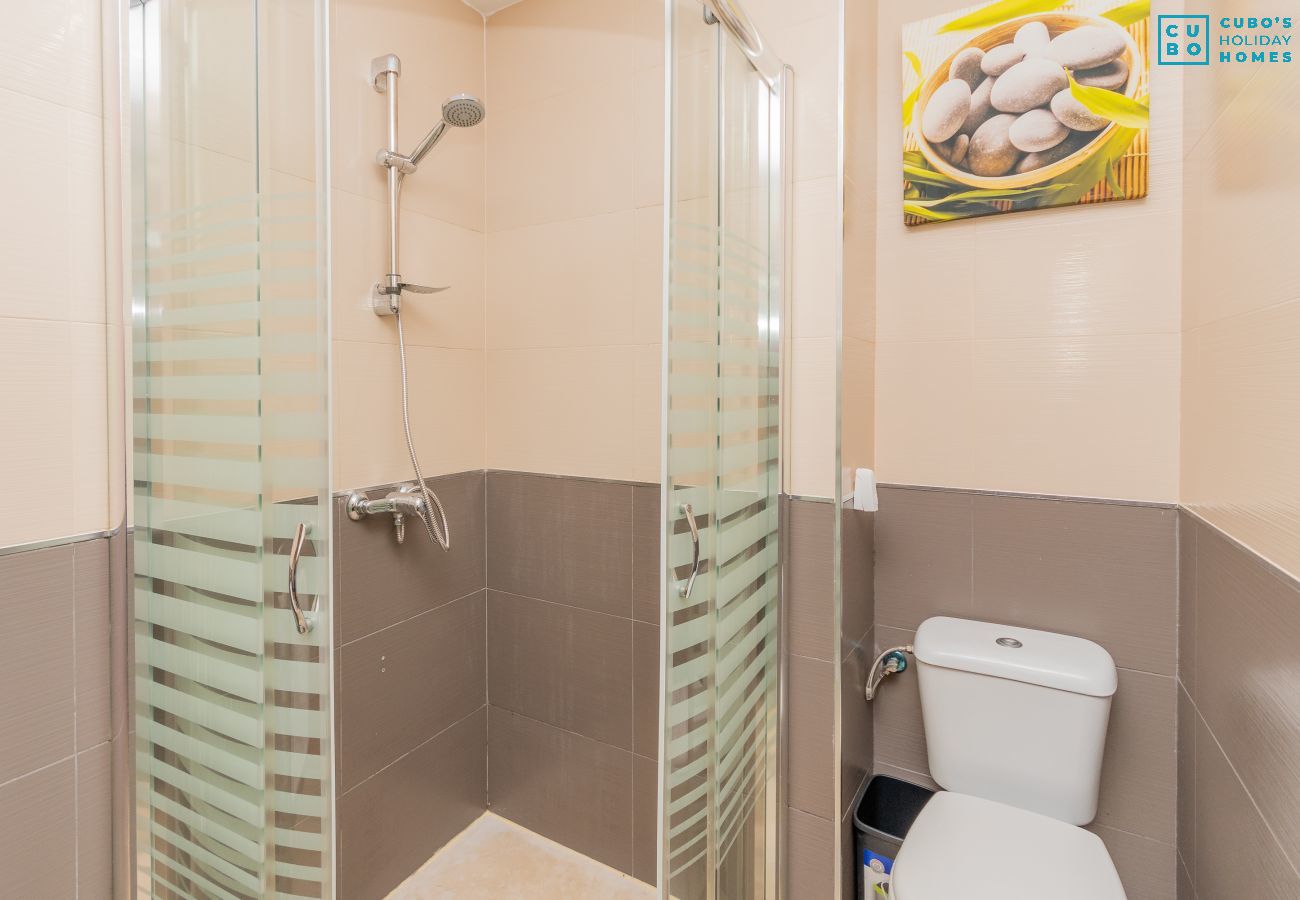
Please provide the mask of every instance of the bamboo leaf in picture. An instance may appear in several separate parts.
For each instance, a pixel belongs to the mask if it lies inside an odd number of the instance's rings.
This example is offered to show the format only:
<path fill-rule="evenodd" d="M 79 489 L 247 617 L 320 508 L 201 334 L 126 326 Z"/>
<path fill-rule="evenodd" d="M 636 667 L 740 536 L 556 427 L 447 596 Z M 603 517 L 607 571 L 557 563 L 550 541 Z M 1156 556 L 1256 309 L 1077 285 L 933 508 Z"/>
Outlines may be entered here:
<path fill-rule="evenodd" d="M 1103 13 L 1104 17 L 1123 27 L 1126 27 L 1149 17 L 1151 4 L 1149 0 L 1135 0 L 1135 1 Z"/>
<path fill-rule="evenodd" d="M 1149 107 L 1140 99 L 1132 99 L 1114 91 L 1079 85 L 1070 74 L 1069 83 L 1072 96 L 1089 111 L 1096 115 L 1113 121 L 1126 128 L 1144 129 L 1149 126 L 1150 112 Z"/>
<path fill-rule="evenodd" d="M 915 106 L 919 98 L 922 86 L 924 82 L 921 63 L 916 54 L 905 50 L 904 55 L 910 64 L 916 75 L 918 83 L 905 99 L 902 107 L 903 127 L 908 127 L 911 123 Z"/>
<path fill-rule="evenodd" d="M 999 24 L 1007 20 L 1021 16 L 1050 11 L 1058 8 L 1063 5 L 1063 0 L 1000 0 L 967 15 L 951 21 L 939 29 L 939 33 L 968 30 Z"/>

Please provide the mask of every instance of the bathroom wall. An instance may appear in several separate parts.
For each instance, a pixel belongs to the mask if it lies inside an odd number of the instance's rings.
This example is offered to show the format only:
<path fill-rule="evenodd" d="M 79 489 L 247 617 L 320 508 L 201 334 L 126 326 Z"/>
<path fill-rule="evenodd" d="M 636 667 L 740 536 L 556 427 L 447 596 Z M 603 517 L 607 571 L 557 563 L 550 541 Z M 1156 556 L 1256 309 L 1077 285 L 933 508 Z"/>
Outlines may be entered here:
<path fill-rule="evenodd" d="M 882 480 L 892 483 L 1164 502 L 1178 501 L 1182 177 L 1181 70 L 1152 66 L 1150 195 L 1147 199 L 905 228 L 899 206 L 902 84 L 901 27 L 907 22 L 971 5 L 960 0 L 923 0 L 909 4 L 879 4 L 878 79 L 878 221 L 876 463 Z M 1157 0 L 1152 15 L 1181 11 L 1181 0 Z"/>
<path fill-rule="evenodd" d="M 346 517 L 344 497 L 335 500 L 334 594 L 336 607 L 334 671 L 339 896 L 357 900 L 381 899 L 487 808 L 487 618 L 485 534 L 485 479 L 482 471 L 441 477 L 431 480 L 452 524 L 452 549 L 446 552 L 433 545 L 415 522 L 403 546 L 396 543 L 390 516 L 353 522 Z"/>
<path fill-rule="evenodd" d="M 1299 127 L 1294 116 L 1273 116 L 1271 109 L 1297 107 L 1297 83 L 1291 65 L 1215 63 L 1198 78 L 1185 78 L 1184 297 L 1182 444 L 1182 522 L 1179 693 L 1179 802 L 1180 900 L 1226 896 L 1288 897 L 1300 895 L 1300 755 L 1295 746 L 1294 676 L 1300 647 L 1300 478 L 1297 474 L 1300 358 L 1300 287 L 1292 260 L 1294 228 L 1276 219 L 1300 200 L 1300 180 L 1275 141 L 1291 138 Z M 1223 15 L 1300 15 L 1295 1 L 1278 8 L 1247 0 L 1217 6 Z"/>
<path fill-rule="evenodd" d="M 0 556 L 0 610 L 6 619 L 0 641 L 0 787 L 0 865 L 6 892 L 22 897 L 107 898 L 111 893 L 110 746 L 108 608 L 108 540 L 94 539 Z"/>
<path fill-rule="evenodd" d="M 458 0 L 338 0 L 333 5 L 331 78 L 334 489 L 380 485 L 411 479 L 410 463 L 403 439 L 396 321 L 375 316 L 369 307 L 371 288 L 387 269 L 387 206 L 384 170 L 373 161 L 386 138 L 387 97 L 370 87 L 370 60 L 385 53 L 398 53 L 403 65 L 399 88 L 402 149 L 406 151 L 440 120 L 441 103 L 452 94 L 467 92 L 486 97 L 483 16 Z M 485 129 L 454 129 L 406 182 L 402 192 L 402 275 L 408 282 L 451 288 L 435 295 L 406 295 L 403 320 L 408 344 L 414 437 L 426 477 L 484 468 L 485 224 L 484 209 Z M 489 97 L 489 124 L 495 113 Z"/>
<path fill-rule="evenodd" d="M 487 477 L 487 624 L 490 750 L 488 765 L 491 810 L 650 884 L 656 881 L 659 718 L 660 492 L 657 485 L 490 471 Z"/>
<path fill-rule="evenodd" d="M 861 697 L 874 650 L 873 514 L 840 508 L 840 529 L 843 548 L 839 578 L 843 600 L 838 623 L 832 599 L 835 591 L 835 503 L 791 497 L 783 504 L 784 606 L 786 613 L 787 710 L 786 757 L 788 822 L 787 885 L 794 897 L 835 897 L 836 847 L 838 841 L 842 897 L 852 897 L 854 884 L 852 801 L 873 770 L 872 710 Z"/>
<path fill-rule="evenodd" d="M 645 0 L 525 0 L 487 19 L 488 82 L 486 225 L 487 344 L 486 397 L 487 466 L 494 469 L 656 482 L 660 476 L 660 367 L 662 332 L 663 133 L 663 2 Z"/>
<path fill-rule="evenodd" d="M 952 615 L 1080 635 L 1106 646 L 1120 667 L 1098 817 L 1091 827 L 1106 841 L 1132 898 L 1168 898 L 1175 892 L 1177 599 L 1182 243 L 1181 75 L 1152 68 L 1151 196 L 1137 201 L 904 228 L 898 202 L 903 23 L 971 5 L 955 0 L 878 7 L 875 463 L 884 486 L 875 524 L 875 649 L 910 643 L 919 624 L 930 615 Z M 929 782 L 916 679 L 911 673 L 889 680 L 874 703 L 875 771 Z M 1182 4 L 1156 2 L 1154 13 L 1179 12 Z"/>
<path fill-rule="evenodd" d="M 22 496 L 21 514 L 6 516 L 0 527 L 0 690 L 0 863 L 6 889 L 18 896 L 105 898 L 111 890 L 108 541 L 101 537 L 77 542 L 59 540 L 110 530 L 108 340 L 120 319 L 106 308 L 105 144 L 117 131 L 104 121 L 100 1 L 65 0 L 8 9 L 0 39 L 0 145 L 0 273 L 0 462 L 0 481 Z M 11 552 L 13 547 L 33 542 L 55 542 L 45 549 Z"/>
<path fill-rule="evenodd" d="M 399 547 L 390 516 L 352 523 L 337 498 L 334 553 L 336 761 L 340 896 L 365 900 L 384 896 L 487 808 L 487 686 L 484 434 L 485 261 L 484 212 L 485 130 L 453 129 L 402 188 L 402 275 L 407 281 L 451 289 L 434 295 L 407 295 L 404 306 L 414 438 L 426 476 L 444 504 L 451 527 L 452 550 L 434 548 L 417 522 Z M 404 152 L 440 120 L 440 106 L 452 94 L 468 92 L 487 100 L 483 16 L 457 0 L 335 0 L 331 36 L 334 489 L 370 488 L 373 496 L 413 477 L 404 442 L 396 322 L 370 312 L 370 288 L 387 270 L 387 205 L 384 172 L 373 160 L 386 137 L 387 97 L 372 90 L 368 71 L 372 58 L 392 52 L 402 58 L 398 115 Z"/>
<path fill-rule="evenodd" d="M 875 524 L 876 650 L 913 643 L 916 628 L 929 616 L 946 615 L 1079 635 L 1107 647 L 1119 669 L 1119 688 L 1112 707 L 1098 816 L 1090 828 L 1105 840 L 1132 900 L 1168 900 L 1174 893 L 1176 786 L 1175 736 L 1177 640 L 1176 621 L 1178 555 L 1177 512 L 1173 507 L 887 486 Z M 887 680 L 873 704 L 876 771 L 931 786 L 914 671 Z"/>
<path fill-rule="evenodd" d="M 107 317 L 105 285 L 104 144 L 100 0 L 62 0 L 50 3 L 17 6 L 10 10 L 0 40 L 0 121 L 7 123 L 0 137 L 0 235 L 0 269 L 6 276 L 0 288 L 0 416 L 5 436 L 0 443 L 0 478 L 7 484 L 40 485 L 40 502 L 24 504 L 24 514 L 0 521 L 0 547 L 109 530 L 107 368 Z"/>

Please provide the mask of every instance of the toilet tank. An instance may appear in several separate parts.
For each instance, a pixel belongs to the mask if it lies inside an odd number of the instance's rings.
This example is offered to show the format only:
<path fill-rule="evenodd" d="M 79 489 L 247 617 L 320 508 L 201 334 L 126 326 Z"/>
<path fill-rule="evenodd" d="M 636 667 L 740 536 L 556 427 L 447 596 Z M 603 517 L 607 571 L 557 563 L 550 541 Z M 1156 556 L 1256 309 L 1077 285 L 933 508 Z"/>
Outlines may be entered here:
<path fill-rule="evenodd" d="M 931 777 L 945 789 L 1005 803 L 1081 826 L 1095 819 L 1111 700 L 1118 686 L 1114 661 L 1102 646 L 1077 637 L 939 616 L 925 621 L 916 634 L 914 645 Z"/>

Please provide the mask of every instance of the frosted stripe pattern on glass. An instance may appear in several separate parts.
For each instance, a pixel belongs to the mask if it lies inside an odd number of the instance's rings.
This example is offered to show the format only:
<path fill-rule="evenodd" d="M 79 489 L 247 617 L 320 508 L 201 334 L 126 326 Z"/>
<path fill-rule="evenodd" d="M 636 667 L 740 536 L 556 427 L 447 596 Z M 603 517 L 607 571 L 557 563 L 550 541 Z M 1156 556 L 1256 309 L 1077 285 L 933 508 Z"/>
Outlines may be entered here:
<path fill-rule="evenodd" d="M 321 124 L 324 2 L 291 0 L 170 0 L 131 8 L 134 176 L 133 244 L 134 673 L 136 896 L 143 898 L 333 898 L 333 826 L 328 449 L 327 285 L 323 270 L 326 203 L 314 152 L 301 159 L 288 151 L 329 143 L 309 133 L 287 143 L 280 122 Z M 297 579 L 302 604 L 318 610 L 310 633 L 299 635 L 287 596 L 290 544 L 299 525 L 309 528 Z"/>
<path fill-rule="evenodd" d="M 772 93 L 721 29 L 710 29 L 701 22 L 696 2 L 674 4 L 672 144 L 668 285 L 666 536 L 663 797 L 661 896 L 692 900 L 774 898 L 779 670 L 780 277 L 779 245 L 774 245 L 774 200 L 780 203 L 779 174 L 770 146 Z M 689 503 L 699 529 L 702 569 L 689 599 L 679 594 L 690 575 L 694 547 L 684 509 Z"/>

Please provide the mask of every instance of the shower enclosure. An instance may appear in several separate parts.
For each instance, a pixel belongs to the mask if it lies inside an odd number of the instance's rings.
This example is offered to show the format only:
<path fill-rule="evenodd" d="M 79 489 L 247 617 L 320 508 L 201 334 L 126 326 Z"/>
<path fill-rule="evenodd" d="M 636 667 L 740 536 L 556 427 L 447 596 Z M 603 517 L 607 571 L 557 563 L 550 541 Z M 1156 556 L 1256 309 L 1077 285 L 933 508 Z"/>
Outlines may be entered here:
<path fill-rule="evenodd" d="M 342 482 L 333 456 L 340 431 L 332 420 L 339 363 L 333 356 L 339 257 L 331 241 L 340 193 L 331 165 L 332 74 L 371 62 L 332 60 L 333 0 L 132 0 L 129 18 L 133 209 L 131 434 L 134 457 L 133 625 L 134 833 L 129 853 L 136 897 L 345 897 L 338 878 L 339 769 L 336 707 L 341 610 L 374 599 L 343 590 L 332 559 L 344 529 L 366 528 L 342 515 L 349 492 L 378 486 Z M 664 0 L 664 124 L 650 140 L 663 141 L 664 165 L 660 490 L 657 891 L 680 900 L 775 898 L 782 893 L 780 530 L 784 305 L 789 297 L 786 240 L 792 78 L 735 0 Z M 425 382 L 417 365 L 411 371 L 412 414 L 450 385 Z M 448 504 L 457 553 L 476 543 Z M 444 475 L 437 442 L 424 442 L 422 463 Z M 422 532 L 393 557 L 413 567 Z M 378 445 L 401 444 L 401 430 L 365 435 Z M 366 257 L 357 267 L 380 274 L 385 260 Z M 547 564 L 580 571 L 585 559 L 557 559 Z M 421 172 L 439 166 L 441 149 L 423 162 Z"/>

